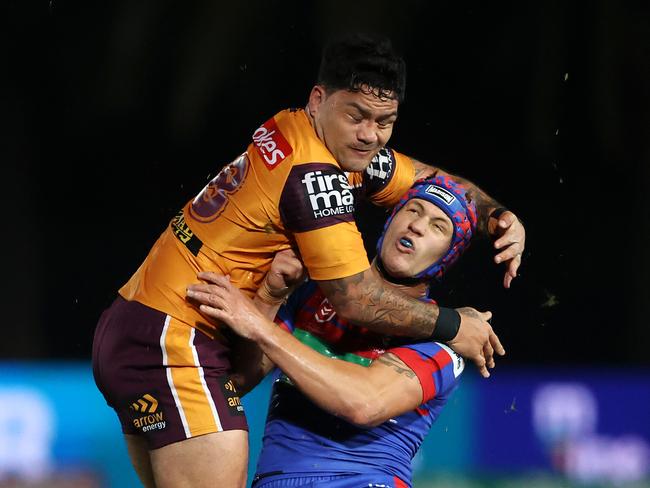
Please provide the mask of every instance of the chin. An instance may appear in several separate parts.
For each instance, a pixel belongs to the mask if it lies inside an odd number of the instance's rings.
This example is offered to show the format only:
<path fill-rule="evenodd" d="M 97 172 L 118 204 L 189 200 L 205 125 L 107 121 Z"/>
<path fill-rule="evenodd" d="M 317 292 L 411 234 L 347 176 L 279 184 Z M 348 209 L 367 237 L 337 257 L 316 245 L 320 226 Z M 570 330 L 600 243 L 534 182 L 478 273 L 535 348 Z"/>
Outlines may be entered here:
<path fill-rule="evenodd" d="M 371 160 L 369 157 L 367 160 L 361 160 L 357 158 L 352 159 L 348 158 L 344 161 L 339 161 L 340 165 L 344 170 L 352 172 L 360 172 L 365 171 L 370 164 Z"/>
<path fill-rule="evenodd" d="M 409 271 L 406 267 L 398 265 L 400 263 L 394 263 L 390 262 L 386 262 L 382 256 L 382 261 L 384 268 L 389 275 L 394 278 L 406 278 L 410 277 Z"/>

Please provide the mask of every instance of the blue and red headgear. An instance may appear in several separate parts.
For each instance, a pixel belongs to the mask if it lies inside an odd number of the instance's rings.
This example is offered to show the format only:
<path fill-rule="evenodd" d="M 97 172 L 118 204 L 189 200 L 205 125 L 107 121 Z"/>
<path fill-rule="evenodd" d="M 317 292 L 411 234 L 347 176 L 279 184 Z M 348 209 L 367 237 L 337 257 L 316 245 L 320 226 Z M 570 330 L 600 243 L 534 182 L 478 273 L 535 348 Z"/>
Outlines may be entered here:
<path fill-rule="evenodd" d="M 395 206 L 390 216 L 386 222 L 382 234 L 377 243 L 377 255 L 379 259 L 385 234 L 395 215 L 409 200 L 416 198 L 428 201 L 440 208 L 450 219 L 454 226 L 454 230 L 449 249 L 446 254 L 430 266 L 412 278 L 421 281 L 432 278 L 440 279 L 445 272 L 460 256 L 468 248 L 472 236 L 476 230 L 477 222 L 477 214 L 475 204 L 467 200 L 466 189 L 447 176 L 437 176 L 428 178 L 417 180 Z"/>

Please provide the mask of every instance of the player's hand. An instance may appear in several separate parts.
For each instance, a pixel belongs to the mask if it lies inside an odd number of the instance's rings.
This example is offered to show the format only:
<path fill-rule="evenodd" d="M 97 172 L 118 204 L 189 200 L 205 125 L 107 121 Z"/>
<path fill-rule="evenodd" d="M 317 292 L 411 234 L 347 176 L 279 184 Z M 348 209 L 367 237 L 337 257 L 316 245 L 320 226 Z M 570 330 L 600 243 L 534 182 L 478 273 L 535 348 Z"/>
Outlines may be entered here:
<path fill-rule="evenodd" d="M 501 344 L 499 339 L 488 322 L 492 316 L 491 312 L 480 312 L 470 307 L 466 307 L 457 309 L 461 316 L 461 323 L 456 337 L 447 344 L 460 355 L 474 362 L 478 368 L 481 375 L 486 378 L 490 376 L 489 370 L 495 366 L 494 357 L 495 352 L 501 356 L 505 354 L 505 350 Z"/>
<path fill-rule="evenodd" d="M 271 267 L 265 277 L 270 292 L 276 296 L 288 290 L 303 282 L 306 276 L 304 267 L 298 255 L 291 249 L 287 249 L 276 253 L 272 262 Z"/>
<path fill-rule="evenodd" d="M 297 284 L 305 280 L 305 269 L 297 254 L 291 249 L 287 249 L 276 253 L 272 262 L 271 267 L 265 276 L 256 293 L 256 299 L 265 304 L 265 306 L 278 307 L 282 304 L 293 290 Z"/>
<path fill-rule="evenodd" d="M 228 277 L 210 272 L 202 272 L 197 276 L 208 283 L 192 284 L 187 289 L 187 297 L 199 304 L 199 311 L 207 317 L 224 323 L 242 337 L 254 340 L 267 324 L 268 321 L 258 309 L 252 300 L 244 295 L 238 288 L 231 283 Z"/>
<path fill-rule="evenodd" d="M 499 251 L 494 258 L 497 264 L 502 263 L 506 264 L 506 270 L 503 283 L 505 288 L 509 288 L 513 279 L 517 276 L 517 271 L 521 263 L 521 259 L 525 248 L 525 240 L 526 234 L 524 226 L 518 219 L 514 213 L 510 211 L 505 211 L 500 215 L 498 219 L 490 218 L 488 224 L 488 231 L 491 236 L 495 238 L 494 245 L 495 249 Z"/>

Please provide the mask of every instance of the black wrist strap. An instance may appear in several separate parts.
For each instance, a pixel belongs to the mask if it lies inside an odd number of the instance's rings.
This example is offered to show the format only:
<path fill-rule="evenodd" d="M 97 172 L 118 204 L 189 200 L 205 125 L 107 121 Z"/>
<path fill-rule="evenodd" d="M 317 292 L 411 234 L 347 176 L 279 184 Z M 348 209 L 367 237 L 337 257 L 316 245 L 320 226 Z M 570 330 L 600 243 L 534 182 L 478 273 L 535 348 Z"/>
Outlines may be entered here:
<path fill-rule="evenodd" d="M 461 318 L 460 314 L 454 309 L 442 307 L 439 307 L 439 312 L 434 331 L 431 337 L 432 340 L 440 342 L 447 342 L 455 338 L 458 332 L 460 326 Z"/>
<path fill-rule="evenodd" d="M 495 209 L 490 213 L 489 218 L 499 219 L 500 216 L 504 213 L 510 210 L 504 207 L 499 207 Z"/>

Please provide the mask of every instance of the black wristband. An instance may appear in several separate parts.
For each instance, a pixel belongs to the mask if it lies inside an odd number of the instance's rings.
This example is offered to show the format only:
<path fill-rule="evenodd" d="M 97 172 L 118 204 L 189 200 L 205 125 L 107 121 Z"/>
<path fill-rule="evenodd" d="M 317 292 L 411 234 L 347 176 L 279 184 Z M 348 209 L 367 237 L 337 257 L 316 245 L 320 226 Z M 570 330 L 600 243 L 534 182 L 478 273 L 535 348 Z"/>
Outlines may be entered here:
<path fill-rule="evenodd" d="M 510 210 L 504 207 L 499 207 L 495 209 L 490 213 L 489 218 L 493 218 L 498 220 L 501 215 L 506 212 Z"/>
<path fill-rule="evenodd" d="M 447 342 L 455 338 L 459 330 L 461 319 L 459 312 L 454 309 L 442 307 L 439 307 L 439 313 L 433 333 L 431 337 L 432 340 L 442 342 Z"/>

